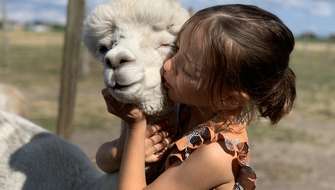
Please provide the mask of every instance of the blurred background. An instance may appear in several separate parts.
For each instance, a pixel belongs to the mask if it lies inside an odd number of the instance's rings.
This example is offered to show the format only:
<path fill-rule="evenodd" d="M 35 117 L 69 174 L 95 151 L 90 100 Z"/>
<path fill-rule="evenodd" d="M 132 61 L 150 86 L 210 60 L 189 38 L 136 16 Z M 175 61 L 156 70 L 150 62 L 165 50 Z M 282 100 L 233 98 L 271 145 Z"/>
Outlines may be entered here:
<path fill-rule="evenodd" d="M 265 120 L 261 119 L 253 123 L 249 130 L 250 134 L 252 163 L 258 175 L 258 189 L 319 189 L 326 190 L 335 189 L 335 164 L 332 160 L 335 156 L 335 116 L 335 0 L 191 0 L 181 0 L 182 5 L 191 12 L 213 5 L 233 3 L 253 4 L 265 9 L 279 16 L 293 32 L 296 38 L 296 46 L 291 58 L 291 65 L 297 76 L 297 99 L 293 111 L 276 126 L 272 126 Z M 18 99 L 16 107 L 26 118 L 52 131 L 56 131 L 60 91 L 61 71 L 63 60 L 63 50 L 68 0 L 0 0 L 1 5 L 0 26 L 0 84 L 5 85 L 20 92 L 12 94 Z M 100 144 L 118 137 L 120 121 L 107 113 L 100 91 L 103 87 L 102 68 L 88 53 L 83 46 L 80 51 L 78 79 L 74 115 L 69 134 L 69 140 L 77 144 L 94 160 L 95 151 Z M 105 0 L 85 0 L 85 13 L 89 12 L 96 5 L 106 2 Z"/>

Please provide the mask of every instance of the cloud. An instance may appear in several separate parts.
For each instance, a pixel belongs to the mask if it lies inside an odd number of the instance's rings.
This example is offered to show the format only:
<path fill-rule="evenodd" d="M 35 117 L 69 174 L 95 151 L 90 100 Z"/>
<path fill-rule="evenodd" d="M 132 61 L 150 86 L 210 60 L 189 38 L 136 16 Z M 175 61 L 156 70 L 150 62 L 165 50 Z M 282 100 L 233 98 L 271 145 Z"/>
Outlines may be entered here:
<path fill-rule="evenodd" d="M 11 14 L 9 19 L 17 21 L 24 23 L 27 22 L 35 21 L 34 20 L 51 22 L 54 23 L 64 24 L 66 20 L 65 15 L 58 13 L 60 12 L 54 11 L 43 11 L 39 12 L 38 16 L 35 14 L 31 12 L 27 11 L 28 12 L 23 11 L 21 12 L 16 12 L 15 14 Z"/>
<path fill-rule="evenodd" d="M 279 3 L 285 6 L 290 7 L 303 7 L 306 2 L 306 0 L 267 0 L 270 1 L 274 1 L 275 3 Z"/>
<path fill-rule="evenodd" d="M 43 21 L 47 21 L 64 24 L 66 15 L 65 12 L 66 8 L 64 5 L 63 7 L 59 6 L 55 6 L 47 4 L 48 5 L 42 5 L 27 3 L 22 4 L 16 3 L 12 3 L 7 6 L 7 10 L 8 18 L 12 20 L 15 20 L 21 22 L 28 22 L 36 20 Z M 36 1 L 40 1 L 38 0 L 33 0 Z"/>
<path fill-rule="evenodd" d="M 317 0 L 266 0 L 266 1 L 277 5 L 278 6 L 295 9 L 297 9 L 311 15 L 318 16 L 327 17 L 332 16 L 332 15 L 334 11 L 334 3 L 333 1 L 321 0 L 315 1 Z"/>
<path fill-rule="evenodd" d="M 36 4 L 47 4 L 59 6 L 66 6 L 68 2 L 68 0 L 55 0 L 51 1 L 41 0 L 29 0 L 29 3 Z"/>
<path fill-rule="evenodd" d="M 330 2 L 317 1 L 319 2 L 314 2 L 314 4 L 313 8 L 310 9 L 310 12 L 314 15 L 327 17 L 332 15 L 333 13 L 333 8 L 335 7 L 332 7 Z"/>

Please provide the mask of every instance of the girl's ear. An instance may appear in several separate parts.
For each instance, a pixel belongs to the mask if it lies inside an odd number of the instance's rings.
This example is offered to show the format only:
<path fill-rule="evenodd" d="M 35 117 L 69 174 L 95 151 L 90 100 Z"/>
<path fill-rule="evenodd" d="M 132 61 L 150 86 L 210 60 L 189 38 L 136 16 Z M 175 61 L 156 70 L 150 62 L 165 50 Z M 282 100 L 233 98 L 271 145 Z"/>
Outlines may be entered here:
<path fill-rule="evenodd" d="M 221 97 L 216 97 L 221 101 L 216 103 L 218 104 L 216 105 L 219 110 L 221 110 L 227 114 L 233 114 L 240 113 L 245 106 L 250 102 L 250 96 L 246 93 L 242 91 L 228 91 L 230 92 L 225 92 L 223 96 L 222 94 Z"/>
<path fill-rule="evenodd" d="M 235 91 L 228 92 L 226 96 L 225 96 L 226 98 L 231 100 L 234 103 L 239 104 L 243 104 L 245 102 L 250 101 L 250 96 L 245 92 L 241 91 L 237 91 L 233 90 Z M 227 103 L 229 103 L 228 101 Z"/>

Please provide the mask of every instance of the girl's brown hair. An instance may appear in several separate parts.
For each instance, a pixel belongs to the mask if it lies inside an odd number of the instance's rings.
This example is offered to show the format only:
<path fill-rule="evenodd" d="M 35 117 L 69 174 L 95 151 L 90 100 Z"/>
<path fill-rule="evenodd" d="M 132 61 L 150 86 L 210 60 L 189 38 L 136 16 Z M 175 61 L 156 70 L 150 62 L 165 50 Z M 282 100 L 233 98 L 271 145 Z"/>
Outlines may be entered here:
<path fill-rule="evenodd" d="M 190 45 L 196 43 L 193 41 L 196 37 L 198 43 L 197 48 L 201 49 L 202 54 L 197 62 L 202 64 L 192 63 L 198 72 L 196 77 L 199 81 L 200 87 L 204 87 L 209 90 L 211 97 L 211 101 L 215 109 L 224 112 L 229 112 L 238 110 L 240 112 L 251 105 L 257 109 L 262 117 L 269 117 L 272 123 L 276 123 L 286 114 L 291 110 L 296 96 L 295 81 L 295 73 L 288 67 L 290 54 L 294 47 L 294 37 L 292 33 L 278 17 L 264 10 L 254 6 L 235 4 L 211 7 L 198 12 L 189 19 L 184 25 L 178 37 L 177 41 L 181 46 L 179 51 L 190 52 L 186 50 Z M 188 57 L 200 56 L 188 53 Z"/>

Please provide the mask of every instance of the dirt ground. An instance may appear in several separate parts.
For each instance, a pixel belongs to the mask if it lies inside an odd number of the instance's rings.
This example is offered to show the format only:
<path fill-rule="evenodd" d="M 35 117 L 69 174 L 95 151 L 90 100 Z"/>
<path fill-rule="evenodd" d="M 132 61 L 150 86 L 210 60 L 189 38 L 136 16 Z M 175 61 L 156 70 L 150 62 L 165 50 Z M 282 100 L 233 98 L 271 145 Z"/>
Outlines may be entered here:
<path fill-rule="evenodd" d="M 332 160 L 335 156 L 335 149 L 332 144 L 335 140 L 334 130 L 335 124 L 329 121 L 321 123 L 316 120 L 308 119 L 296 115 L 285 122 L 290 124 L 284 127 L 291 131 L 304 129 L 304 137 L 293 137 L 291 141 L 265 138 L 263 139 L 251 139 L 251 147 L 252 165 L 258 174 L 257 189 L 262 190 L 268 189 L 275 190 L 295 190 L 299 189 L 308 190 L 328 190 L 335 189 L 335 162 Z M 89 156 L 93 162 L 96 149 L 102 143 L 117 137 L 117 134 L 111 132 L 107 128 L 98 130 L 77 130 L 72 137 L 72 141 L 80 146 Z"/>

